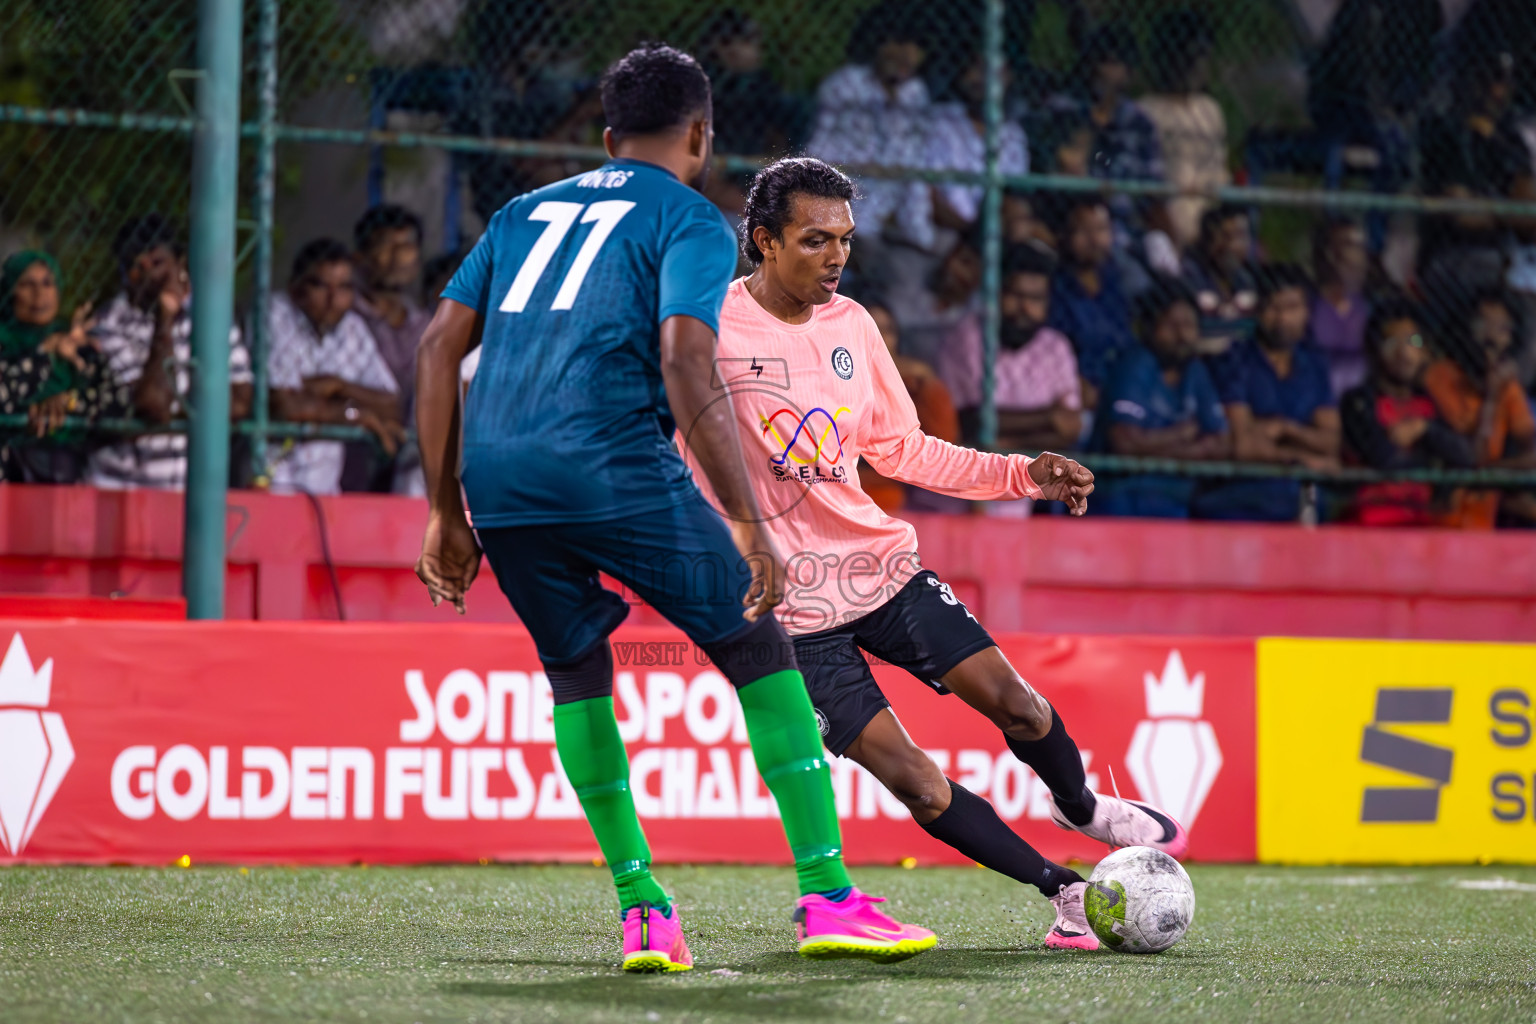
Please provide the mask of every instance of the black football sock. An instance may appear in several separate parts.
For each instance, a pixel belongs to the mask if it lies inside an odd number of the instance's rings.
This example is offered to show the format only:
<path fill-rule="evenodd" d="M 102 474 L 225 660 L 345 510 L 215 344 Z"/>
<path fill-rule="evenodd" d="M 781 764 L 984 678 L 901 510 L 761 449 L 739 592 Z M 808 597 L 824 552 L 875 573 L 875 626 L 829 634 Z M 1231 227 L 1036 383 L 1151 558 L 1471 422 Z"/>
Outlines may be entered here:
<path fill-rule="evenodd" d="M 1094 795 L 1088 790 L 1080 752 L 1066 731 L 1059 715 L 1052 706 L 1051 728 L 1040 740 L 1024 741 L 1005 736 L 1006 744 L 1019 760 L 1031 767 L 1052 793 L 1064 816 L 1075 825 L 1082 826 L 1091 821 L 1096 802 Z"/>
<path fill-rule="evenodd" d="M 950 780 L 951 803 L 935 820 L 921 826 L 931 835 L 982 865 L 1025 884 L 1034 885 L 1047 897 L 1055 896 L 1062 886 L 1084 880 L 1076 872 L 1048 861 L 1029 845 L 1000 818 L 990 803 Z"/>

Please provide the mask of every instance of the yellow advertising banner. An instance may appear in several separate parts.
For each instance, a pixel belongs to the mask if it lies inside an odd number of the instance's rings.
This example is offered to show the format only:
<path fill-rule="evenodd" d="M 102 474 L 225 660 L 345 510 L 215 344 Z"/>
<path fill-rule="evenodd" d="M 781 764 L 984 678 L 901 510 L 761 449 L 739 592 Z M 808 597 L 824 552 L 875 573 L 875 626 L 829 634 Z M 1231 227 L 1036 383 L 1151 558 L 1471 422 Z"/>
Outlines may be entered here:
<path fill-rule="evenodd" d="M 1536 645 L 1277 639 L 1261 639 L 1257 649 L 1258 850 L 1261 861 L 1294 864 L 1536 862 Z"/>

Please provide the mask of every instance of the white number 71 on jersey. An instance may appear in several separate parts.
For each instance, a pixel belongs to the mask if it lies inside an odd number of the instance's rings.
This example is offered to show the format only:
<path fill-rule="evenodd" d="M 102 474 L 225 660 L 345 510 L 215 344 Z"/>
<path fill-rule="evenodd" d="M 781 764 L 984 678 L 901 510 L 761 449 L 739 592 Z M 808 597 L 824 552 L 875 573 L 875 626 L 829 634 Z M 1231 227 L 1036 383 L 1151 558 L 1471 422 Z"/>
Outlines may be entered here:
<path fill-rule="evenodd" d="M 596 222 L 574 259 L 551 305 L 552 310 L 571 310 L 583 282 L 599 251 L 619 222 L 636 204 L 630 201 L 609 200 L 596 202 L 585 207 L 578 203 L 551 201 L 541 202 L 528 216 L 528 220 L 546 222 L 547 226 L 534 244 L 499 307 L 501 312 L 522 312 L 543 273 L 580 214 L 581 223 Z"/>

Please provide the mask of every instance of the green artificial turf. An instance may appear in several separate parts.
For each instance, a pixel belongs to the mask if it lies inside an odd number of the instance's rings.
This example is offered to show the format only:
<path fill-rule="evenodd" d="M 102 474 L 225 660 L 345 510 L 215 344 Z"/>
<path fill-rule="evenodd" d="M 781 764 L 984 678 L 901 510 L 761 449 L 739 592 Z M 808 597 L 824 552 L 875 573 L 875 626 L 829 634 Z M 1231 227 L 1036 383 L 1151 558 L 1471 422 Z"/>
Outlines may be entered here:
<path fill-rule="evenodd" d="M 618 972 L 619 929 L 606 871 L 593 867 L 290 868 L 103 869 L 18 867 L 0 870 L 0 1022 L 43 1021 L 668 1021 L 959 1022 L 1222 1020 L 1304 1021 L 1377 1020 L 1536 1021 L 1536 868 L 1296 869 L 1192 865 L 1199 906 L 1186 941 L 1158 956 L 1046 951 L 1040 944 L 1050 909 L 1034 892 L 977 869 L 858 869 L 860 886 L 888 897 L 895 915 L 938 930 L 941 948 L 899 966 L 804 962 L 790 952 L 793 876 L 788 869 L 720 867 L 666 868 L 658 872 L 678 899 L 697 964 L 692 974 L 630 977 Z"/>

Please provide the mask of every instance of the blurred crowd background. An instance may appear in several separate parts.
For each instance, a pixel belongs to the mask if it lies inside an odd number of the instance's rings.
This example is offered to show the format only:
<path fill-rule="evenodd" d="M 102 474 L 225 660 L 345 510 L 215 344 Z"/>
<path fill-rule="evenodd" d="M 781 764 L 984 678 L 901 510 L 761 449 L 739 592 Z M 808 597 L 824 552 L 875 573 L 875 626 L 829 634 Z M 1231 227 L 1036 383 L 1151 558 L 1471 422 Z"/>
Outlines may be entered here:
<path fill-rule="evenodd" d="M 1536 7 L 1528 0 L 1004 0 L 997 220 L 986 219 L 987 37 L 984 0 L 725 3 L 690 0 L 245 0 L 237 324 L 229 343 L 232 416 L 257 428 L 237 431 L 232 484 L 322 494 L 346 490 L 421 493 L 410 433 L 415 348 L 441 290 L 491 214 L 513 196 L 599 164 L 603 121 L 595 81 L 605 64 L 637 42 L 656 38 L 693 51 L 713 79 L 717 164 L 708 195 L 734 222 L 754 166 L 777 155 L 809 153 L 850 169 L 860 181 L 857 244 L 843 288 L 874 314 L 929 432 L 960 443 L 1096 454 L 1104 466 L 1093 511 L 1116 515 L 1490 528 L 1536 526 L 1536 486 L 1509 485 L 1536 463 Z M 191 155 L 190 82 L 197 5 L 186 0 L 11 0 L 0 12 L 0 463 L 4 480 L 173 489 L 185 483 L 190 315 L 197 284 L 186 263 Z M 885 507 L 999 515 L 1059 513 L 1046 505 L 974 506 L 866 475 L 864 484 Z M 1000 238 L 994 295 L 983 270 L 988 227 Z M 1499 487 L 1468 482 L 1477 468 L 1513 471 Z M 984 310 L 995 302 L 1001 322 L 990 358 Z"/>

